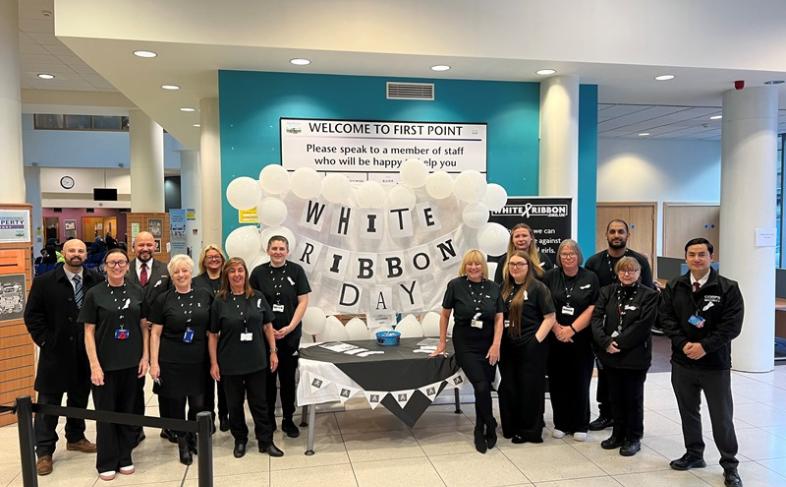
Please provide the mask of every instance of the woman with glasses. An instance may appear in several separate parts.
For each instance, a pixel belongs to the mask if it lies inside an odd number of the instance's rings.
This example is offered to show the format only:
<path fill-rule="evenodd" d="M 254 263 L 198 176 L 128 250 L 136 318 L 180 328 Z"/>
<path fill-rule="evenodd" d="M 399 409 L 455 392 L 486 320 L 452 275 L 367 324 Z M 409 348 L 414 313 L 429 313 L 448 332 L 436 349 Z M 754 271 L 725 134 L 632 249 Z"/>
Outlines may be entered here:
<path fill-rule="evenodd" d="M 603 449 L 618 449 L 621 456 L 634 456 L 640 449 L 640 441 L 643 435 L 643 416 L 644 384 L 651 361 L 651 329 L 657 318 L 658 292 L 641 284 L 641 264 L 633 257 L 625 256 L 616 263 L 615 272 L 619 281 L 602 288 L 592 316 L 591 326 L 599 358 L 607 375 L 614 424 L 611 436 L 601 443 Z"/>
<path fill-rule="evenodd" d="M 503 272 L 505 268 L 505 263 L 510 257 L 514 251 L 522 251 L 528 254 L 530 260 L 533 264 L 532 268 L 533 276 L 541 280 L 546 272 L 554 267 L 550 259 L 544 254 L 539 251 L 534 236 L 532 229 L 527 223 L 519 223 L 512 228 L 507 252 L 499 261 L 495 273 L 494 281 L 501 285 L 503 281 Z"/>
<path fill-rule="evenodd" d="M 144 376 L 148 368 L 148 329 L 143 310 L 144 293 L 141 287 L 125 280 L 129 260 L 127 254 L 119 248 L 108 250 L 103 261 L 107 277 L 106 283 L 94 286 L 88 290 L 78 319 L 85 327 L 85 346 L 90 365 L 94 405 L 98 410 L 133 414 L 138 379 Z M 133 427 L 98 421 L 97 426 L 97 455 L 96 466 L 101 480 L 113 480 L 118 472 L 125 475 L 133 474 L 135 470 L 131 453 L 137 434 Z"/>
<path fill-rule="evenodd" d="M 511 439 L 516 444 L 525 442 L 542 443 L 543 415 L 544 411 L 546 364 L 548 348 L 547 337 L 555 321 L 554 305 L 548 288 L 534 277 L 534 272 L 529 272 L 533 265 L 528 254 L 521 251 L 515 251 L 507 258 L 507 268 L 503 273 L 502 297 L 505 303 L 504 324 L 500 365 L 502 380 L 499 391 L 500 414 L 503 436 Z"/>
<path fill-rule="evenodd" d="M 204 289 L 210 292 L 214 297 L 218 294 L 221 284 L 221 274 L 225 261 L 224 254 L 216 244 L 209 244 L 200 252 L 199 265 L 199 275 L 193 279 L 193 285 L 195 289 Z M 205 411 L 210 411 L 214 422 L 216 417 L 216 395 L 218 409 L 219 429 L 223 432 L 228 431 L 229 427 L 226 398 L 222 385 L 215 382 L 209 373 L 206 373 Z"/>
<path fill-rule="evenodd" d="M 598 279 L 594 273 L 581 267 L 583 257 L 577 242 L 571 239 L 567 239 L 560 243 L 557 254 L 557 267 L 547 272 L 544 281 L 548 286 L 552 296 L 556 313 L 556 322 L 553 327 L 547 368 L 549 379 L 549 391 L 553 412 L 554 428 L 552 436 L 558 439 L 572 433 L 574 441 L 586 442 L 590 416 L 589 392 L 594 362 L 590 321 L 599 290 Z"/>
<path fill-rule="evenodd" d="M 244 406 L 246 394 L 254 423 L 259 451 L 275 457 L 283 456 L 283 452 L 273 442 L 273 432 L 267 411 L 266 390 L 267 369 L 269 364 L 272 371 L 277 370 L 278 358 L 272 322 L 275 318 L 264 297 L 260 292 L 253 290 L 249 284 L 247 266 L 241 258 L 230 258 L 225 265 L 222 274 L 222 287 L 211 308 L 211 323 L 208 343 L 212 377 L 222 382 L 227 398 L 230 429 L 235 441 L 233 454 L 237 458 L 245 456 L 248 437 L 248 428 L 245 421 Z"/>
<path fill-rule="evenodd" d="M 278 391 L 276 385 L 277 378 L 280 385 L 281 404 L 283 417 L 281 426 L 284 433 L 291 438 L 299 437 L 299 430 L 294 421 L 296 387 L 295 376 L 298 363 L 297 355 L 301 336 L 301 321 L 308 305 L 308 299 L 311 289 L 304 271 L 300 265 L 287 260 L 289 253 L 289 243 L 285 237 L 278 235 L 270 238 L 267 245 L 267 251 L 270 261 L 255 268 L 252 272 L 250 279 L 251 286 L 262 293 L 271 307 L 275 317 L 273 324 L 279 360 L 278 369 L 270 372 L 267 378 L 267 389 L 266 394 L 270 421 L 275 431 L 275 408 Z"/>
<path fill-rule="evenodd" d="M 496 431 L 497 423 L 493 416 L 491 392 L 491 385 L 494 379 L 496 365 L 500 357 L 500 349 L 503 330 L 503 315 L 504 305 L 497 284 L 487 278 L 488 272 L 485 256 L 478 250 L 472 249 L 465 254 L 460 265 L 459 276 L 449 282 L 443 299 L 440 317 L 440 331 L 439 344 L 432 356 L 440 355 L 445 352 L 449 319 L 452 311 L 455 323 L 452 338 L 456 360 L 473 386 L 475 397 L 476 423 L 474 431 L 474 439 L 476 450 L 482 453 L 495 446 L 497 439 Z"/>
<path fill-rule="evenodd" d="M 187 255 L 176 255 L 170 261 L 167 267 L 173 286 L 157 296 L 152 306 L 149 320 L 152 324 L 150 343 L 150 375 L 154 382 L 154 390 L 158 395 L 163 417 L 196 421 L 196 414 L 205 408 L 205 378 L 208 374 L 207 345 L 207 330 L 210 319 L 210 308 L 213 298 L 212 293 L 204 289 L 194 289 L 192 281 L 193 260 Z M 180 462 L 188 466 L 193 462 L 192 454 L 197 453 L 196 438 L 193 433 L 176 432 Z M 186 402 L 189 410 L 186 416 Z"/>

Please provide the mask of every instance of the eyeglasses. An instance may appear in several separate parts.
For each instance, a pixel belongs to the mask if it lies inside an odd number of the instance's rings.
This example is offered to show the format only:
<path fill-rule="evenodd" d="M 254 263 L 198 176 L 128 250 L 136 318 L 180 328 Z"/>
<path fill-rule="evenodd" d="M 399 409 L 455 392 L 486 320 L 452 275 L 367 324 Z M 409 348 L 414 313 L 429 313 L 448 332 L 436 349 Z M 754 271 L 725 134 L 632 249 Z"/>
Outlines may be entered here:
<path fill-rule="evenodd" d="M 517 268 L 526 267 L 528 263 L 524 262 L 510 262 L 509 261 L 508 266 L 512 268 Z"/>
<path fill-rule="evenodd" d="M 214 261 L 222 261 L 224 257 L 220 256 L 207 256 L 206 255 L 205 260 Z"/>
<path fill-rule="evenodd" d="M 123 267 L 127 265 L 129 261 L 120 260 L 116 260 L 118 261 L 107 261 L 105 264 L 106 267 L 114 268 Z"/>
<path fill-rule="evenodd" d="M 641 271 L 638 269 L 632 270 L 634 269 L 626 269 L 624 270 L 618 270 L 619 274 L 635 274 Z"/>
<path fill-rule="evenodd" d="M 569 252 L 565 253 L 560 253 L 560 256 L 565 258 L 576 257 L 577 257 L 578 254 L 574 252 Z"/>

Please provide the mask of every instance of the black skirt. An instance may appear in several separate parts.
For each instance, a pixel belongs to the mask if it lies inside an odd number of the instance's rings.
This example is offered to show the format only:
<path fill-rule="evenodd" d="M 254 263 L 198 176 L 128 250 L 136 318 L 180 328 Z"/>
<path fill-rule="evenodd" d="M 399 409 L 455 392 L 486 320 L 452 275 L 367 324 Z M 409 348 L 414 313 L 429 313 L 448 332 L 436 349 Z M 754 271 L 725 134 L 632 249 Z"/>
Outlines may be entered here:
<path fill-rule="evenodd" d="M 206 377 L 209 371 L 206 363 L 187 364 L 166 362 L 160 362 L 160 384 L 154 383 L 153 392 L 164 397 L 181 397 L 191 395 L 200 395 L 205 393 Z"/>

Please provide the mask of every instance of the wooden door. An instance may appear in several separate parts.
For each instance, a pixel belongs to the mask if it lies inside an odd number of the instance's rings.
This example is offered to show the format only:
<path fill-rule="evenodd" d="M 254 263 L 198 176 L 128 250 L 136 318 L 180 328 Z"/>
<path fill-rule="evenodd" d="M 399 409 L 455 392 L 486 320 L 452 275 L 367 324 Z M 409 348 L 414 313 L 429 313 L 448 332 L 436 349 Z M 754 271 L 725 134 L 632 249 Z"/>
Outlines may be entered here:
<path fill-rule="evenodd" d="M 681 203 L 664 203 L 663 228 L 663 237 L 664 241 L 663 250 L 663 256 L 684 259 L 684 246 L 687 241 L 693 238 L 703 237 L 709 240 L 715 247 L 713 260 L 720 260 L 719 235 L 720 206 L 716 205 Z"/>
<path fill-rule="evenodd" d="M 90 242 L 94 242 L 97 236 L 101 236 L 103 239 L 104 233 L 104 217 L 98 216 L 91 217 L 83 216 L 82 219 L 82 240 L 89 245 Z"/>
<path fill-rule="evenodd" d="M 54 238 L 57 241 L 61 240 L 60 233 L 60 226 L 58 217 L 44 217 L 45 240 L 44 243 L 46 243 L 50 238 Z"/>
<path fill-rule="evenodd" d="M 606 236 L 606 225 L 613 219 L 622 219 L 628 223 L 630 232 L 628 240 L 628 247 L 648 257 L 653 272 L 653 276 L 657 276 L 656 269 L 656 228 L 657 202 L 636 202 L 604 203 L 598 202 L 596 212 L 596 250 L 600 251 L 608 247 Z"/>
<path fill-rule="evenodd" d="M 117 238 L 117 218 L 113 216 L 111 217 L 105 217 L 103 220 L 103 232 L 102 237 L 106 235 L 107 233 L 111 234 L 113 238 Z"/>

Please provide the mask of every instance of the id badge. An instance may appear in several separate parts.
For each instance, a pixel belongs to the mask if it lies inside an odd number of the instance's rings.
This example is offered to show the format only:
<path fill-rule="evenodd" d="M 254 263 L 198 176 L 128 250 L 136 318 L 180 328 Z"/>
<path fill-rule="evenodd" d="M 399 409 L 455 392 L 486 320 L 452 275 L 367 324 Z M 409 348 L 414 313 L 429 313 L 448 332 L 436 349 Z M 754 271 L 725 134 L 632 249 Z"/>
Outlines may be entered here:
<path fill-rule="evenodd" d="M 129 330 L 122 327 L 118 328 L 116 328 L 114 332 L 114 338 L 119 341 L 124 341 L 128 339 L 130 335 L 130 334 Z"/>
<path fill-rule="evenodd" d="M 561 311 L 563 315 L 572 316 L 574 315 L 574 308 L 567 305 L 563 306 Z"/>
<path fill-rule="evenodd" d="M 689 324 L 697 328 L 703 328 L 705 323 L 705 319 L 701 317 L 694 314 L 695 315 L 691 315 L 688 319 Z"/>
<path fill-rule="evenodd" d="M 183 335 L 182 340 L 185 343 L 189 344 L 193 342 L 194 336 L 194 331 L 191 327 L 187 327 Z"/>
<path fill-rule="evenodd" d="M 506 319 L 503 323 L 504 323 L 504 328 L 508 328 L 510 325 L 510 320 Z"/>
<path fill-rule="evenodd" d="M 251 332 L 241 332 L 240 337 L 240 341 L 243 342 L 249 342 L 253 341 L 253 333 Z"/>
<path fill-rule="evenodd" d="M 273 312 L 277 312 L 281 313 L 284 312 L 284 305 L 282 304 L 273 304 L 272 309 Z"/>
<path fill-rule="evenodd" d="M 477 320 L 473 319 L 471 322 L 471 326 L 472 328 L 481 329 L 483 328 L 483 321 L 481 320 Z"/>

